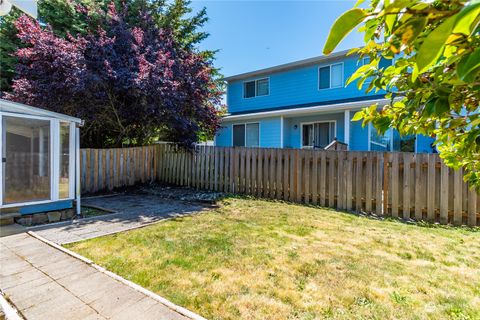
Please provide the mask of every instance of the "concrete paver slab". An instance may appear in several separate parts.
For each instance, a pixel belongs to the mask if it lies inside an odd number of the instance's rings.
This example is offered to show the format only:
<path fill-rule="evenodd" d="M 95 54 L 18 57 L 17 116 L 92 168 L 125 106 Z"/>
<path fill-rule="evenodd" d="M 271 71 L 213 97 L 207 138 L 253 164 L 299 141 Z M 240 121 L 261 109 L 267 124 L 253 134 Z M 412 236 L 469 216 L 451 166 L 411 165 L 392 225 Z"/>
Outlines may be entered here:
<path fill-rule="evenodd" d="M 41 320 L 46 319 L 66 319 L 70 320 L 81 319 L 166 319 L 184 320 L 188 318 L 141 291 L 138 291 L 122 282 L 115 279 L 87 264 L 27 234 L 23 234 L 0 238 L 0 244 L 2 252 L 0 259 L 0 289 L 27 319 Z"/>

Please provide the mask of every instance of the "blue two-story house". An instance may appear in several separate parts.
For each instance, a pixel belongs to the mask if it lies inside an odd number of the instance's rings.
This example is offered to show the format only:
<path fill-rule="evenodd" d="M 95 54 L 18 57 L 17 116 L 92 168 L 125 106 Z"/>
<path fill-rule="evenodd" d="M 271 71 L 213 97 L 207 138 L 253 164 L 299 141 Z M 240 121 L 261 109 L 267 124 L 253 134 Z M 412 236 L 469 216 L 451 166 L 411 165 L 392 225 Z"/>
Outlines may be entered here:
<path fill-rule="evenodd" d="M 347 50 L 327 56 L 322 56 L 298 61 L 273 67 L 227 77 L 227 99 L 228 113 L 222 120 L 222 126 L 215 138 L 215 145 L 278 148 L 326 148 L 334 139 L 347 145 L 348 150 L 369 151 L 393 151 L 432 152 L 433 139 L 425 136 L 415 136 L 401 137 L 396 130 L 388 130 L 385 134 L 379 135 L 373 126 L 362 127 L 361 121 L 352 121 L 354 114 L 362 108 L 377 103 L 381 106 L 388 102 L 383 94 L 367 93 L 358 89 L 355 83 L 346 87 L 345 82 L 361 64 L 369 62 L 360 60 L 355 56 L 347 56 Z M 392 62 L 384 60 L 385 65 Z"/>

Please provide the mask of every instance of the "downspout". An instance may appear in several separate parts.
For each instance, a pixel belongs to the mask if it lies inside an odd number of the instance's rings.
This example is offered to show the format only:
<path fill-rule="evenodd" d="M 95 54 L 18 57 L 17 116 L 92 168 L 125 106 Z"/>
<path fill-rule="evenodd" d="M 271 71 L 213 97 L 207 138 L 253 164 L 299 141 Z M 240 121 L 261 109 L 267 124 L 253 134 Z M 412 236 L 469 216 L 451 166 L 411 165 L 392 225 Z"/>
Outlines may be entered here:
<path fill-rule="evenodd" d="M 75 164 L 75 193 L 76 207 L 76 211 L 77 217 L 80 217 L 81 213 L 81 192 L 80 169 L 80 127 L 83 126 L 83 120 L 81 124 L 76 126 L 75 131 L 75 159 L 76 157 Z"/>

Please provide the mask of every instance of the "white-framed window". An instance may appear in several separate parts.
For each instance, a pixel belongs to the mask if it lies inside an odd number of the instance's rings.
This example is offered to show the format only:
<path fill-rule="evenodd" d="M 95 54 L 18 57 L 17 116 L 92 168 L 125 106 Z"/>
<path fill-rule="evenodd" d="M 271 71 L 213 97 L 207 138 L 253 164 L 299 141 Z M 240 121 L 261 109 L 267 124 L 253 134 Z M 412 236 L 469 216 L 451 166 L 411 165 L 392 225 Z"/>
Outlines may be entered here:
<path fill-rule="evenodd" d="M 343 87 L 344 83 L 344 79 L 343 63 L 337 63 L 331 65 L 323 66 L 319 67 L 319 76 L 318 74 L 319 88 L 320 90 L 325 89 L 336 88 Z"/>
<path fill-rule="evenodd" d="M 260 147 L 260 126 L 258 122 L 254 123 L 234 124 L 232 130 L 233 130 L 232 135 L 232 145 L 235 147 Z"/>
<path fill-rule="evenodd" d="M 301 142 L 302 148 L 324 148 L 333 141 L 336 135 L 336 121 L 325 121 L 321 122 L 301 123 Z"/>
<path fill-rule="evenodd" d="M 263 78 L 261 79 L 253 80 L 244 82 L 244 98 L 251 98 L 259 96 L 264 96 L 269 95 L 269 78 Z"/>
<path fill-rule="evenodd" d="M 370 123 L 369 128 L 369 135 L 370 151 L 391 151 L 412 152 L 416 152 L 416 135 L 401 136 L 398 132 L 390 128 L 386 130 L 383 134 L 379 134 L 375 127 Z"/>
<path fill-rule="evenodd" d="M 369 127 L 370 135 L 370 150 L 373 151 L 392 151 L 392 145 L 393 133 L 391 129 L 389 129 L 385 132 L 383 134 L 379 134 L 379 133 L 374 126 L 370 124 L 370 129 Z"/>

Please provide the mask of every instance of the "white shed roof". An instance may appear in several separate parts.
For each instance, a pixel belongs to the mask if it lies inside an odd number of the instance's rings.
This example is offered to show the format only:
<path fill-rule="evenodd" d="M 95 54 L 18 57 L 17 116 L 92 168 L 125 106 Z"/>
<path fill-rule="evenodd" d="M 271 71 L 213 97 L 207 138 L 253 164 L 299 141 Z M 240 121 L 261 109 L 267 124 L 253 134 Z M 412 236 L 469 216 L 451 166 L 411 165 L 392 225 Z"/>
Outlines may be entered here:
<path fill-rule="evenodd" d="M 83 126 L 83 120 L 78 118 L 59 113 L 35 107 L 2 99 L 0 99 L 0 111 L 28 115 L 43 116 L 57 119 L 77 123 Z"/>

